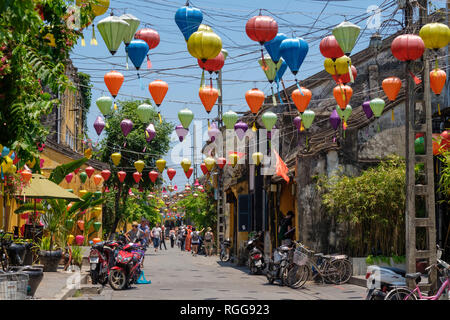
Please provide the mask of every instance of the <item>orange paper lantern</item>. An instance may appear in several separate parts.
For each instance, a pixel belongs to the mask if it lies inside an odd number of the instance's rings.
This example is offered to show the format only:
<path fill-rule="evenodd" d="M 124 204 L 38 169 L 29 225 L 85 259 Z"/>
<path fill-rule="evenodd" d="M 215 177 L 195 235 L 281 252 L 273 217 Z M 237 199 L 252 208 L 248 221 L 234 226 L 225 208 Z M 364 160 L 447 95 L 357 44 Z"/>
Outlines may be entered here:
<path fill-rule="evenodd" d="M 162 103 L 168 90 L 168 85 L 165 81 L 159 80 L 155 80 L 149 84 L 149 90 L 152 97 L 156 105 L 159 107 L 161 103 Z"/>
<path fill-rule="evenodd" d="M 299 89 L 296 89 L 293 91 L 291 96 L 294 103 L 300 113 L 303 113 L 306 109 L 307 108 L 312 96 L 312 94 L 310 90 L 303 87 L 301 87 L 301 93 Z"/>
<path fill-rule="evenodd" d="M 388 77 L 382 81 L 382 87 L 386 95 L 390 101 L 395 101 L 396 98 L 401 88 L 402 83 L 400 78 L 396 77 Z"/>
<path fill-rule="evenodd" d="M 204 86 L 199 89 L 199 96 L 205 109 L 207 111 L 208 115 L 212 109 L 218 98 L 219 94 L 218 90 L 210 86 Z"/>
<path fill-rule="evenodd" d="M 250 108 L 252 113 L 255 114 L 258 112 L 261 107 L 263 103 L 265 98 L 264 93 L 260 90 L 256 88 L 247 91 L 245 95 L 245 98 Z"/>
<path fill-rule="evenodd" d="M 109 91 L 114 98 L 116 97 L 122 85 L 124 80 L 124 76 L 119 72 L 115 71 L 111 71 L 104 75 L 104 81 Z"/>
<path fill-rule="evenodd" d="M 32 176 L 32 173 L 30 171 L 26 170 L 25 170 L 21 172 L 21 176 L 25 182 L 26 183 L 28 183 L 30 180 Z"/>
<path fill-rule="evenodd" d="M 77 223 L 78 226 L 81 231 L 85 230 L 84 229 L 84 220 L 78 220 Z"/>
<path fill-rule="evenodd" d="M 434 68 L 430 73 L 430 86 L 433 92 L 437 95 L 439 95 L 443 89 L 445 85 L 446 81 L 446 73 L 442 70 L 438 68 Z"/>
<path fill-rule="evenodd" d="M 93 244 L 97 244 L 97 243 L 101 242 L 101 239 L 99 238 L 94 238 L 92 239 L 93 243 Z"/>
<path fill-rule="evenodd" d="M 96 186 L 97 186 L 101 183 L 102 179 L 102 176 L 98 174 L 94 176 L 93 179 Z"/>
<path fill-rule="evenodd" d="M 350 86 L 344 85 L 337 85 L 333 90 L 333 94 L 337 103 L 341 109 L 341 110 L 345 110 L 352 96 L 353 92 L 352 88 Z"/>

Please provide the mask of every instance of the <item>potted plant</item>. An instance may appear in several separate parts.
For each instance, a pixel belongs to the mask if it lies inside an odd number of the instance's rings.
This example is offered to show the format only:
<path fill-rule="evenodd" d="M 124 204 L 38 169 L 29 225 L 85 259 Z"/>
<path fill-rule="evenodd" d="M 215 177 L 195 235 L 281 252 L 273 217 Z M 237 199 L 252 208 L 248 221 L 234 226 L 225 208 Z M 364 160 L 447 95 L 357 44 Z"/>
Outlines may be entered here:
<path fill-rule="evenodd" d="M 54 249 L 53 245 L 52 236 L 43 237 L 39 243 L 39 254 L 40 262 L 43 266 L 43 272 L 56 272 L 60 261 L 62 256 L 62 249 L 52 250 Z"/>
<path fill-rule="evenodd" d="M 82 257 L 83 259 L 82 251 L 82 247 L 80 246 L 73 246 L 72 249 L 72 264 L 79 267 L 81 272 L 82 264 Z"/>

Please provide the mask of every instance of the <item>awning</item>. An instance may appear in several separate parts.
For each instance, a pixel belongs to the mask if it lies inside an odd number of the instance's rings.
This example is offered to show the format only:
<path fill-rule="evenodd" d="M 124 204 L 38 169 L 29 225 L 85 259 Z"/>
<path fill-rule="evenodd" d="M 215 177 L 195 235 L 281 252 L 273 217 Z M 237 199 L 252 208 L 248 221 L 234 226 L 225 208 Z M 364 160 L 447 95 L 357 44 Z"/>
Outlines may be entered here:
<path fill-rule="evenodd" d="M 15 196 L 25 197 L 29 198 L 48 199 L 62 199 L 74 201 L 83 201 L 79 197 L 63 188 L 39 174 L 32 174 L 32 178 L 27 186 L 22 190 L 18 190 Z"/>

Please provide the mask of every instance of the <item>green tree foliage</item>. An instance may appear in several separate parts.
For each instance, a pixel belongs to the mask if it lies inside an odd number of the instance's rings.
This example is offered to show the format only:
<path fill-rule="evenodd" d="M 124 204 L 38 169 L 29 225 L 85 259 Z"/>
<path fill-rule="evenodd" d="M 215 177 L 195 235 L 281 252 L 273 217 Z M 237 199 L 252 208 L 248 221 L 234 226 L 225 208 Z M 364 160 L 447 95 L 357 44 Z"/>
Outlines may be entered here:
<path fill-rule="evenodd" d="M 348 228 L 347 246 L 346 251 L 353 256 L 365 256 L 369 254 L 390 256 L 395 255 L 403 255 L 405 251 L 405 221 L 404 217 L 405 207 L 405 176 L 406 168 L 404 160 L 397 156 L 391 156 L 375 167 L 363 171 L 359 176 L 353 177 L 339 175 L 328 178 L 323 176 L 319 179 L 318 188 L 322 193 L 323 203 L 328 212 L 336 218 L 338 223 L 345 223 Z"/>
<path fill-rule="evenodd" d="M 143 123 L 139 118 L 136 112 L 138 106 L 144 103 L 152 105 L 150 100 L 143 101 L 122 101 L 118 102 L 119 108 L 112 116 L 107 116 L 105 129 L 106 133 L 106 138 L 101 141 L 101 150 L 99 156 L 100 160 L 111 165 L 111 177 L 105 184 L 114 193 L 114 205 L 107 208 L 106 225 L 111 228 L 108 232 L 114 232 L 117 226 L 120 221 L 127 221 L 128 217 L 126 212 L 130 212 L 126 206 L 130 203 L 128 199 L 128 192 L 130 188 L 134 188 L 142 190 L 153 190 L 155 186 L 161 183 L 160 177 L 154 185 L 149 178 L 148 173 L 156 168 L 156 160 L 162 157 L 169 151 L 170 145 L 170 141 L 169 137 L 174 127 L 171 123 L 164 121 L 160 124 L 158 116 L 156 111 L 153 111 L 149 122 L 155 125 L 156 135 L 150 143 L 147 142 L 145 136 L 145 130 L 149 123 Z M 142 178 L 139 184 L 136 183 L 132 175 L 136 170 L 133 163 L 138 160 L 145 161 L 145 167 L 142 173 Z M 120 124 L 123 119 L 130 119 L 133 123 L 133 129 L 125 138 L 121 130 Z M 118 167 L 114 165 L 111 159 L 111 154 L 115 152 L 120 152 L 122 156 L 121 161 Z M 117 171 L 124 171 L 128 174 L 123 184 L 118 180 Z"/>
<path fill-rule="evenodd" d="M 68 88 L 74 90 L 73 86 L 65 74 L 65 63 L 70 51 L 81 34 L 81 30 L 72 29 L 67 22 L 73 18 L 68 10 L 69 2 L 62 0 L 5 0 L 0 2 L 0 143 L 15 150 L 21 160 L 19 167 L 23 165 L 26 161 L 39 158 L 37 143 L 43 143 L 48 133 L 41 123 L 41 116 L 51 112 L 53 108 L 60 103 L 56 95 Z M 81 10 L 80 23 L 84 27 L 93 18 L 89 0 L 89 5 Z M 40 14 L 44 15 L 44 21 Z M 47 37 L 53 38 L 48 41 Z"/>
<path fill-rule="evenodd" d="M 194 197 L 193 193 L 186 196 L 181 200 L 177 202 L 177 207 L 184 208 L 185 212 L 185 217 L 193 222 L 196 227 L 200 229 L 210 227 L 215 230 L 217 224 L 217 220 L 216 203 L 214 199 L 214 195 L 211 187 L 205 187 L 205 192 L 195 192 L 199 196 Z"/>
<path fill-rule="evenodd" d="M 450 150 L 448 150 L 443 152 L 439 158 L 442 163 L 441 172 L 441 176 L 439 182 L 439 191 L 442 195 L 447 203 L 450 204 Z"/>

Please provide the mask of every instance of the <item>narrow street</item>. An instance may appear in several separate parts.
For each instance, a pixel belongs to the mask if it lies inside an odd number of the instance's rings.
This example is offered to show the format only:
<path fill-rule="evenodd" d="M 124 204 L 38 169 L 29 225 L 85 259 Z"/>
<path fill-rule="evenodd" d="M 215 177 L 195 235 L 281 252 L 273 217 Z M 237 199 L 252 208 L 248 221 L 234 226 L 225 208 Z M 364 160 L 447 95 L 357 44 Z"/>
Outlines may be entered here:
<path fill-rule="evenodd" d="M 339 285 L 322 285 L 309 282 L 302 288 L 297 290 L 286 287 L 281 287 L 277 284 L 269 285 L 264 275 L 249 275 L 245 267 L 236 267 L 230 263 L 222 263 L 217 256 L 211 257 L 199 256 L 193 257 L 189 252 L 182 252 L 176 247 L 154 253 L 153 248 L 148 248 L 145 260 L 145 276 L 147 280 L 152 280 L 151 284 L 145 284 L 135 285 L 129 289 L 121 291 L 114 291 L 108 284 L 100 295 L 84 295 L 76 299 L 82 300 L 87 299 L 112 300 L 129 299 L 172 300 L 192 299 L 197 300 L 220 300 L 225 299 L 240 300 L 360 300 L 365 298 L 365 288 L 349 284 Z"/>

